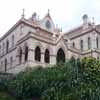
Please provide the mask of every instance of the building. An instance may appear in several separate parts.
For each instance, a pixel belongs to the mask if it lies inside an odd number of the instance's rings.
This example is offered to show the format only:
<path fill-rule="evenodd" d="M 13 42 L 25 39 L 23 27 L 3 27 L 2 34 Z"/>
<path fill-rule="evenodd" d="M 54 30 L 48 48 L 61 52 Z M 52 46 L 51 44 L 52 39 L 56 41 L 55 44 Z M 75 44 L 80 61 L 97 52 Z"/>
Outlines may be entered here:
<path fill-rule="evenodd" d="M 35 13 L 30 17 L 32 18 L 26 19 L 25 19 L 23 14 L 22 18 L 5 34 L 5 35 L 0 38 L 0 71 L 2 72 L 17 73 L 23 70 L 27 67 L 33 67 L 39 65 L 43 66 L 44 67 L 48 66 L 50 64 L 56 64 L 56 63 L 61 61 L 64 62 L 72 57 L 79 58 L 87 56 L 92 56 L 96 58 L 99 58 L 100 54 L 100 25 L 95 25 L 95 23 L 93 22 L 89 22 L 88 17 L 89 16 L 85 15 L 83 17 L 83 24 L 76 28 L 69 31 L 70 32 L 63 33 L 60 28 L 55 27 L 55 25 L 49 13 L 49 11 L 44 18 L 40 20 L 40 18 L 39 20 L 36 13 Z"/>

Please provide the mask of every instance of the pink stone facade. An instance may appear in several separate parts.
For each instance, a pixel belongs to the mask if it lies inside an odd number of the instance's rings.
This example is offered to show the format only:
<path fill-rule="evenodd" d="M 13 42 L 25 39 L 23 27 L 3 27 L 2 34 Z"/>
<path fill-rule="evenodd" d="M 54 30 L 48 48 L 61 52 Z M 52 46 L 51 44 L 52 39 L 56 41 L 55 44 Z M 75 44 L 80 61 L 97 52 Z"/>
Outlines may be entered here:
<path fill-rule="evenodd" d="M 64 62 L 72 57 L 72 56 L 76 58 L 80 58 L 88 56 L 92 56 L 98 59 L 99 59 L 100 55 L 100 25 L 95 25 L 94 23 L 90 22 L 88 22 L 88 20 L 87 16 L 85 17 L 83 17 L 83 24 L 76 28 L 64 33 L 61 30 L 61 29 L 55 27 L 55 25 L 49 13 L 43 18 L 44 19 L 39 20 L 36 15 L 37 14 L 33 14 L 29 19 L 21 18 L 5 35 L 0 38 L 0 72 L 17 73 L 24 70 L 28 67 L 34 67 L 39 66 L 46 67 L 52 65 L 53 65 L 62 61 Z"/>

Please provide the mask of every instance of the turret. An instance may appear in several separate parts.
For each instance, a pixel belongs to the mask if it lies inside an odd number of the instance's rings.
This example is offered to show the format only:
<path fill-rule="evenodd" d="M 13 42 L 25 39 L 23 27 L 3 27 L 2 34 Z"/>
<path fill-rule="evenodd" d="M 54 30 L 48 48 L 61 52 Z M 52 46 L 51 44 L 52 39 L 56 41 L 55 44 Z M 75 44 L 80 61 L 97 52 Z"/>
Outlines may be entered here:
<path fill-rule="evenodd" d="M 82 18 L 83 20 L 83 25 L 85 25 L 89 23 L 88 15 L 86 14 L 84 14 Z"/>

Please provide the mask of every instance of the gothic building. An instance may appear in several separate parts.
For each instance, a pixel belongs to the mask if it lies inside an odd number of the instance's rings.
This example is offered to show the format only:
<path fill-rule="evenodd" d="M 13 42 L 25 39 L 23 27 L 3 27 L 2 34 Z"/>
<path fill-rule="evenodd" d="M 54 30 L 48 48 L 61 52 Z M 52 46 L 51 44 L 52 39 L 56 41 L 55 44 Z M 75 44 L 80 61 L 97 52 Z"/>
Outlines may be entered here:
<path fill-rule="evenodd" d="M 90 23 L 87 15 L 84 15 L 83 18 L 83 24 L 76 28 L 64 33 L 59 28 L 55 27 L 55 25 L 49 13 L 47 13 L 45 17 L 42 19 L 41 20 L 37 18 L 37 14 L 35 13 L 34 13 L 31 18 L 27 19 L 24 18 L 24 16 L 3 36 L 0 39 L 0 71 L 2 72 L 17 73 L 24 70 L 27 67 L 33 67 L 39 65 L 45 67 L 51 64 L 55 64 L 58 62 L 64 62 L 72 57 L 79 58 L 87 56 L 92 56 L 99 59 L 100 53 L 100 25 L 95 25 L 95 23 L 91 22 Z"/>

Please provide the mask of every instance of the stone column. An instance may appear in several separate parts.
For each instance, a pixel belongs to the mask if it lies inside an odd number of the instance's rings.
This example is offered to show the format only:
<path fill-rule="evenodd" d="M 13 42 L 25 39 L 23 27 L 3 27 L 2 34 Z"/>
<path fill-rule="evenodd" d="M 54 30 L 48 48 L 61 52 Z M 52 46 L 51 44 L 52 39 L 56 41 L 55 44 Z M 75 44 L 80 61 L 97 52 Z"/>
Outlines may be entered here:
<path fill-rule="evenodd" d="M 50 55 L 50 64 L 56 64 L 56 55 Z"/>
<path fill-rule="evenodd" d="M 34 63 L 35 59 L 34 55 L 35 56 L 34 54 L 34 50 L 33 49 L 29 49 L 28 52 L 28 63 L 30 66 Z"/>
<path fill-rule="evenodd" d="M 44 64 L 44 54 L 45 53 L 41 52 L 41 63 Z"/>

